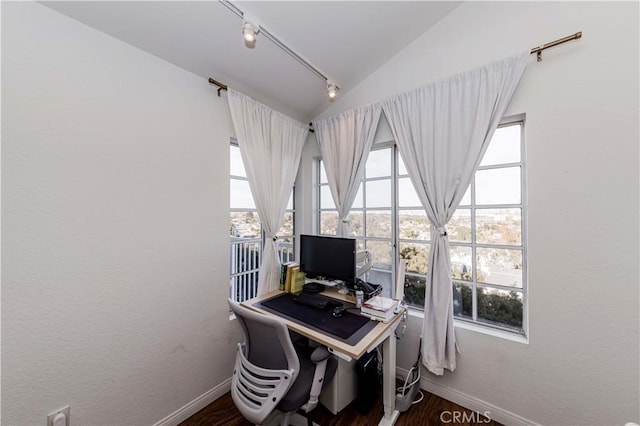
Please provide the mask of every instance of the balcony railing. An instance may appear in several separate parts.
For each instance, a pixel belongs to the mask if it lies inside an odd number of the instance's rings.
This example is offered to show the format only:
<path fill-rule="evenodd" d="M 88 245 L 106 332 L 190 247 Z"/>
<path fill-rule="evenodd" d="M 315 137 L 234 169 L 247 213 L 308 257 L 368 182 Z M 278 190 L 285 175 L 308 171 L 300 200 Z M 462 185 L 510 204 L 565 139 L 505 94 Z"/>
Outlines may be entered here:
<path fill-rule="evenodd" d="M 240 302 L 257 296 L 258 276 L 262 258 L 262 238 L 237 238 L 231 237 L 230 254 L 230 296 L 233 301 Z M 280 241 L 279 246 L 279 256 L 281 264 L 294 260 L 295 256 L 293 243 Z"/>

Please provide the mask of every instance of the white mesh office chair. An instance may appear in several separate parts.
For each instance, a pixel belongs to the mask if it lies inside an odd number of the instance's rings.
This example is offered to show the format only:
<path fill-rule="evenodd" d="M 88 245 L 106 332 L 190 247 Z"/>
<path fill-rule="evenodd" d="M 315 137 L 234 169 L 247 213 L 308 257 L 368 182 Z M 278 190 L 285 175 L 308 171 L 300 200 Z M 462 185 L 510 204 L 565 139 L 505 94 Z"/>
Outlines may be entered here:
<path fill-rule="evenodd" d="M 244 342 L 238 344 L 232 381 L 231 394 L 235 405 L 246 419 L 256 424 L 263 424 L 275 410 L 283 412 L 282 426 L 289 424 L 291 414 L 299 410 L 308 413 L 317 405 L 319 396 L 325 384 L 331 381 L 337 366 L 337 360 L 322 346 L 315 348 L 293 344 L 284 321 L 255 312 L 229 299 L 229 306 L 235 314 L 243 330 Z M 308 425 L 312 424 L 310 418 L 306 415 Z"/>

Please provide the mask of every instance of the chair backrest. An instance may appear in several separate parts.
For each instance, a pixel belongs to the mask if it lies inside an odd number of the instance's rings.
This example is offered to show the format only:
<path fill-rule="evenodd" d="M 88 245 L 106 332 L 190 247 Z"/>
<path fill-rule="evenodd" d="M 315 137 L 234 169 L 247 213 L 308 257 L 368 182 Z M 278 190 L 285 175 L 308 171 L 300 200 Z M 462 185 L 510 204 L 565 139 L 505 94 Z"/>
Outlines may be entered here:
<path fill-rule="evenodd" d="M 228 303 L 242 328 L 244 336 L 244 342 L 238 345 L 232 383 L 231 395 L 237 408 L 247 420 L 257 424 L 262 423 L 273 410 L 292 385 L 298 375 L 300 368 L 299 360 L 292 343 L 285 323 L 279 319 L 255 312 L 229 299 Z"/>

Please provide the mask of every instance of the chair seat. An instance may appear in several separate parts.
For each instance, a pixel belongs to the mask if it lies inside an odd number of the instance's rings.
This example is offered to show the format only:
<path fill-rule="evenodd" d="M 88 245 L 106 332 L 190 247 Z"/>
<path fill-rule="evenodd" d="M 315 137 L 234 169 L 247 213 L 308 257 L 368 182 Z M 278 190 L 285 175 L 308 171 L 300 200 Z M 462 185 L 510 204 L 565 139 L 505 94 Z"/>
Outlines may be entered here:
<path fill-rule="evenodd" d="M 312 347 L 293 344 L 300 362 L 300 370 L 298 376 L 289 390 L 277 406 L 277 409 L 284 412 L 295 411 L 305 404 L 309 400 L 311 387 L 313 383 L 313 379 L 315 371 L 315 365 L 310 358 L 314 348 L 310 348 Z M 323 389 L 334 375 L 337 368 L 337 360 L 331 356 L 328 360 L 324 378 L 330 378 L 324 381 L 322 387 Z"/>

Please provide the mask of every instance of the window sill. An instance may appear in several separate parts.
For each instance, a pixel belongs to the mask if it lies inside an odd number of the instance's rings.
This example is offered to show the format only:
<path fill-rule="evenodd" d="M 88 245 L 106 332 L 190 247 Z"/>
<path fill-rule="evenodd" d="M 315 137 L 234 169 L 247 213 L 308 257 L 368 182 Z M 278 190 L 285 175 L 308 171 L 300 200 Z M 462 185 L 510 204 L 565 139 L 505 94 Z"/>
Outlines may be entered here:
<path fill-rule="evenodd" d="M 454 318 L 454 327 L 472 331 L 478 333 L 500 338 L 518 343 L 525 344 L 529 344 L 529 337 L 518 334 L 483 326 L 478 324 L 458 320 Z M 424 315 L 423 311 L 410 308 L 408 310 L 409 316 L 423 319 Z"/>

